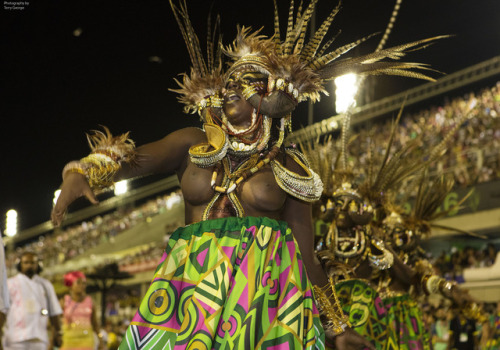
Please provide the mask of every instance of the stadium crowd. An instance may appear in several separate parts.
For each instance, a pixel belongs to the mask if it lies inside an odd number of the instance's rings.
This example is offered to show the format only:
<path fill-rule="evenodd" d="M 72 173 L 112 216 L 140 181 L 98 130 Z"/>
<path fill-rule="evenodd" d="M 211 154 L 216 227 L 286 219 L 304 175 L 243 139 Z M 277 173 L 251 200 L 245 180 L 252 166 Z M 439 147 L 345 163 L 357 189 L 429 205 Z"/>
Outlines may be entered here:
<path fill-rule="evenodd" d="M 396 148 L 406 144 L 411 140 L 419 142 L 409 155 L 417 161 L 424 159 L 431 148 L 442 141 L 450 129 L 454 128 L 457 118 L 467 112 L 470 106 L 476 106 L 467 119 L 459 128 L 450 141 L 450 150 L 434 165 L 434 172 L 453 174 L 457 185 L 465 187 L 481 182 L 491 181 L 500 178 L 500 112 L 500 81 L 493 86 L 482 89 L 479 93 L 471 92 L 463 96 L 448 100 L 441 106 L 436 106 L 411 114 L 407 114 L 403 111 L 394 143 Z M 367 164 L 370 156 L 369 148 L 373 147 L 371 154 L 383 154 L 385 150 L 385 145 L 391 129 L 392 120 L 361 127 L 353 132 L 357 137 L 349 146 L 350 162 L 360 165 L 360 169 Z"/>

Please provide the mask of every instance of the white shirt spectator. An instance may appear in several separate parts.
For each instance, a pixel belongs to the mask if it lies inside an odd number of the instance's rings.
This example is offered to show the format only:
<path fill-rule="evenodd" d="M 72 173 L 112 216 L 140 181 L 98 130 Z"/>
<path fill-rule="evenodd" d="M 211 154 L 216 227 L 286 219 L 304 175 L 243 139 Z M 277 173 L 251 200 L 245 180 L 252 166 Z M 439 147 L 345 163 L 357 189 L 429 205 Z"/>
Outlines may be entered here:
<path fill-rule="evenodd" d="M 32 340 L 40 340 L 48 345 L 48 337 L 47 328 L 49 317 L 62 314 L 62 310 L 52 285 L 49 281 L 35 274 L 31 279 L 20 272 L 7 280 L 9 291 L 11 304 L 10 309 L 7 315 L 6 328 L 4 333 L 6 344 L 10 344 Z"/>

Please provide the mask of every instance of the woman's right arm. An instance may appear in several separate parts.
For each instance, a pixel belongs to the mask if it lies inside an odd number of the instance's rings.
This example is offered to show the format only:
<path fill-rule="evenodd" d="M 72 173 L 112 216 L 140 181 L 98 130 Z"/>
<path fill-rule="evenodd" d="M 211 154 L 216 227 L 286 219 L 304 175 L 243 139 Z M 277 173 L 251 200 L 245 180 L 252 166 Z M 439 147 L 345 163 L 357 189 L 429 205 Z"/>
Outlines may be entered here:
<path fill-rule="evenodd" d="M 193 145 L 206 141 L 205 133 L 200 129 L 196 128 L 185 128 L 172 133 L 160 140 L 146 144 L 136 149 L 136 155 L 134 164 L 123 163 L 121 168 L 115 175 L 113 180 L 117 181 L 125 179 L 159 173 L 171 173 L 176 172 L 180 175 L 186 167 L 188 150 Z M 51 219 L 54 226 L 60 226 L 67 208 L 72 202 L 81 197 L 85 197 L 93 204 L 99 204 L 95 194 L 89 185 L 84 175 L 76 172 L 70 172 L 64 178 L 61 188 L 61 192 L 51 215 Z"/>

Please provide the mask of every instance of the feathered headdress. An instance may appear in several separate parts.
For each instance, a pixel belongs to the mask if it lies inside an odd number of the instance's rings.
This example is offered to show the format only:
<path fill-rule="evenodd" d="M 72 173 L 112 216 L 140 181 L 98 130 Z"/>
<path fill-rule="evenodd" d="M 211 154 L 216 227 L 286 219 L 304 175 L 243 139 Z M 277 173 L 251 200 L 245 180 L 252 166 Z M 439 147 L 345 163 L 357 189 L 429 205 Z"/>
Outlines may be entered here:
<path fill-rule="evenodd" d="M 314 102 L 318 101 L 322 93 L 327 94 L 325 87 L 326 82 L 346 73 L 354 73 L 362 75 L 397 75 L 434 81 L 434 79 L 416 70 L 431 70 L 427 65 L 419 63 L 403 62 L 396 62 L 409 52 L 424 48 L 443 36 L 439 36 L 384 49 L 359 57 L 339 59 L 349 51 L 371 37 L 371 35 L 335 49 L 329 50 L 336 37 L 326 40 L 326 36 L 333 21 L 340 8 L 340 4 L 333 9 L 317 30 L 306 39 L 307 30 L 318 0 L 311 0 L 307 6 L 300 5 L 295 11 L 294 0 L 290 1 L 285 36 L 281 37 L 277 1 L 274 0 L 274 34 L 271 38 L 260 34 L 260 30 L 253 32 L 247 27 L 238 28 L 238 33 L 234 42 L 223 50 L 232 61 L 225 73 L 222 66 L 221 47 L 221 35 L 216 35 L 219 25 L 219 16 L 213 30 L 209 22 L 207 42 L 207 58 L 203 57 L 198 38 L 189 19 L 185 0 L 181 0 L 178 7 L 170 0 L 171 6 L 180 28 L 190 56 L 192 67 L 190 74 L 183 74 L 182 82 L 178 81 L 180 89 L 172 90 L 182 95 L 178 100 L 184 104 L 186 112 L 201 112 L 207 107 L 221 108 L 222 102 L 219 94 L 227 76 L 243 69 L 259 71 L 268 75 L 267 90 L 263 96 L 261 91 L 250 86 L 244 94 L 251 104 L 263 114 L 272 117 L 283 117 L 289 115 L 299 102 L 307 100 Z M 394 60 L 388 62 L 383 59 Z"/>
<path fill-rule="evenodd" d="M 308 6 L 303 7 L 302 2 L 296 12 L 292 0 L 289 7 L 286 33 L 284 38 L 281 37 L 277 2 L 274 0 L 274 35 L 269 38 L 259 34 L 261 30 L 251 33 L 249 28 L 239 28 L 237 37 L 231 46 L 225 48 L 225 52 L 233 61 L 228 70 L 228 75 L 242 69 L 252 69 L 269 74 L 267 95 L 263 98 L 255 91 L 247 91 L 245 96 L 255 108 L 259 107 L 263 114 L 273 117 L 279 117 L 287 115 L 296 107 L 297 103 L 306 100 L 319 101 L 321 93 L 327 94 L 325 87 L 326 82 L 346 73 L 354 73 L 362 75 L 397 75 L 434 81 L 434 79 L 416 70 L 431 70 L 427 65 L 419 63 L 403 62 L 393 62 L 402 58 L 408 52 L 424 48 L 443 36 L 433 37 L 378 51 L 362 56 L 339 60 L 343 55 L 371 37 L 371 35 L 335 49 L 329 50 L 335 38 L 331 39 L 324 43 L 325 38 L 334 19 L 340 8 L 340 4 L 334 8 L 318 29 L 311 35 L 310 40 L 306 42 L 306 34 L 308 25 L 318 0 L 311 0 Z M 385 59 L 395 60 L 391 62 L 381 62 Z"/>

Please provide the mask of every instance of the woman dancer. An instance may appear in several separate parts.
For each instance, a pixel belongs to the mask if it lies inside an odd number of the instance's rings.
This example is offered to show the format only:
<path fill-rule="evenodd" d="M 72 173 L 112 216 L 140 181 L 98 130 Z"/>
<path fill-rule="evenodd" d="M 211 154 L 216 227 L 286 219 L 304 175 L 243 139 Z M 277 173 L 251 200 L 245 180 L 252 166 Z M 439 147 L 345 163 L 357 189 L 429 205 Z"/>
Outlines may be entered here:
<path fill-rule="evenodd" d="M 59 224 L 68 205 L 78 197 L 85 196 L 93 203 L 97 203 L 94 191 L 111 185 L 116 180 L 155 173 L 177 173 L 184 198 L 186 226 L 174 232 L 153 280 L 120 348 L 187 348 L 195 345 L 204 348 L 256 348 L 279 347 L 312 349 L 325 347 L 324 334 L 339 349 L 374 348 L 371 344 L 351 330 L 330 287 L 329 281 L 315 258 L 311 216 L 311 203 L 317 200 L 322 191 L 321 182 L 300 153 L 282 144 L 291 121 L 291 113 L 299 102 L 318 99 L 326 81 L 350 69 L 368 74 L 393 73 L 405 75 L 406 70 L 425 67 L 419 64 L 398 62 L 378 62 L 384 58 L 403 56 L 406 49 L 414 49 L 426 45 L 431 39 L 404 45 L 347 61 L 333 61 L 363 40 L 324 54 L 329 42 L 322 48 L 321 43 L 338 9 L 334 9 L 310 42 L 306 44 L 304 38 L 316 1 L 305 7 L 300 6 L 295 16 L 292 1 L 285 40 L 280 40 L 278 16 L 275 10 L 275 35 L 269 39 L 244 27 L 239 29 L 237 39 L 224 52 L 230 58 L 229 67 L 224 72 L 220 50 L 214 50 L 213 34 L 209 36 L 207 61 L 202 57 L 199 42 L 189 20 L 185 2 L 172 6 L 188 48 L 193 65 L 190 75 L 185 74 L 178 91 L 187 111 L 198 112 L 204 123 L 204 129 L 188 128 L 174 132 L 163 139 L 135 149 L 127 135 L 116 137 L 99 132 L 90 137 L 91 155 L 79 161 L 68 163 L 64 170 L 61 194 L 52 214 L 53 223 Z M 322 324 L 315 302 L 321 310 Z M 411 71 L 411 76 L 424 76 Z"/>

